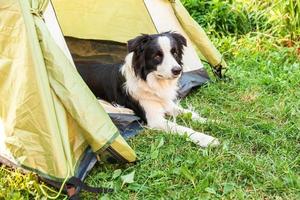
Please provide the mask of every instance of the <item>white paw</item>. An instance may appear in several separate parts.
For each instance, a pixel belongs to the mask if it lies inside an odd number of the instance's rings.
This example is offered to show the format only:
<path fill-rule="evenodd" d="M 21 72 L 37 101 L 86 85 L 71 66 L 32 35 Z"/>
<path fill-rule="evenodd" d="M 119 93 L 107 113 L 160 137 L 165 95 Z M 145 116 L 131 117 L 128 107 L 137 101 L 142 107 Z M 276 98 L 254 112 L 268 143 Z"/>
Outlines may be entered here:
<path fill-rule="evenodd" d="M 192 120 L 195 121 L 201 122 L 202 123 L 206 123 L 207 122 L 207 118 L 205 118 L 201 117 L 198 113 L 192 112 L 191 111 L 192 116 Z"/>
<path fill-rule="evenodd" d="M 189 137 L 192 141 L 193 142 L 198 145 L 202 147 L 206 147 L 210 146 L 215 147 L 213 146 L 217 146 L 221 143 L 217 139 L 213 137 L 202 133 L 196 132 L 192 134 Z"/>

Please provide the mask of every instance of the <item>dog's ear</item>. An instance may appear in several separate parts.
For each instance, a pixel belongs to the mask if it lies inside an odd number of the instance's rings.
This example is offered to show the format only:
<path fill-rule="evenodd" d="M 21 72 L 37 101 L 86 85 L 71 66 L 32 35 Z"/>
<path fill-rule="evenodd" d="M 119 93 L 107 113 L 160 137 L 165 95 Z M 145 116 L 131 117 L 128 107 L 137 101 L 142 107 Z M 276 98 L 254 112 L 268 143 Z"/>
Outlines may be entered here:
<path fill-rule="evenodd" d="M 145 48 L 147 43 L 151 40 L 151 36 L 146 34 L 142 34 L 142 35 L 128 41 L 127 43 L 127 47 L 128 53 L 133 52 L 134 52 L 134 54 L 132 58 L 132 66 L 134 70 L 136 76 L 137 76 L 143 79 L 146 79 L 144 71 L 145 69 L 145 62 L 144 49 Z"/>
<path fill-rule="evenodd" d="M 146 34 L 142 34 L 142 35 L 128 41 L 127 44 L 127 49 L 128 53 L 132 52 L 139 53 L 143 51 L 144 49 L 144 45 L 151 39 L 150 35 Z"/>
<path fill-rule="evenodd" d="M 171 33 L 171 34 L 173 38 L 174 38 L 178 45 L 179 44 L 181 46 L 187 46 L 187 39 L 186 41 L 185 37 L 178 33 L 174 32 Z"/>

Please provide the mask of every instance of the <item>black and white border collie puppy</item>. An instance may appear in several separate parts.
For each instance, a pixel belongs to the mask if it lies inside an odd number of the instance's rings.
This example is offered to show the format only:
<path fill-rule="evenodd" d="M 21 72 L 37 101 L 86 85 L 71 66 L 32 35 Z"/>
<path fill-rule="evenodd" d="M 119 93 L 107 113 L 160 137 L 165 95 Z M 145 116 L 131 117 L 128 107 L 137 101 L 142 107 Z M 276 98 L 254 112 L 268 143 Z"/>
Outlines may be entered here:
<path fill-rule="evenodd" d="M 128 41 L 127 47 L 128 49 L 128 54 L 123 65 L 118 65 L 97 66 L 97 64 L 93 64 L 89 67 L 77 65 L 77 69 L 94 94 L 98 97 L 112 103 L 116 103 L 120 105 L 131 109 L 146 123 L 148 127 L 182 135 L 186 134 L 194 143 L 202 147 L 206 147 L 210 145 L 215 146 L 219 144 L 218 140 L 208 135 L 198 132 L 165 119 L 165 115 L 176 116 L 182 113 L 192 113 L 192 119 L 205 122 L 206 119 L 191 111 L 182 108 L 176 104 L 178 85 L 178 80 L 182 73 L 182 63 L 183 49 L 187 44 L 186 39 L 180 34 L 173 32 L 165 32 L 160 34 L 148 35 L 144 34 Z"/>

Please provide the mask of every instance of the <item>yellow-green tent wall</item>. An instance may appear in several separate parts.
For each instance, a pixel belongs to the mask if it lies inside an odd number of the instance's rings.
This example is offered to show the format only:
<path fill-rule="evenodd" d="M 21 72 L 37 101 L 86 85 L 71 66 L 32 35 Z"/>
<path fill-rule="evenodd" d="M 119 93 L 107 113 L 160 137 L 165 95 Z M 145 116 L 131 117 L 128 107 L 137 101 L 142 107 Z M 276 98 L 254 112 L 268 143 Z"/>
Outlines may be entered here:
<path fill-rule="evenodd" d="M 118 130 L 78 74 L 73 63 L 56 43 L 46 26 L 42 14 L 45 8 L 49 5 L 47 0 L 0 0 L 0 7 L 0 98 L 0 147 L 0 156 L 19 166 L 36 172 L 42 176 L 54 180 L 61 180 L 74 176 L 86 149 L 90 147 L 95 154 L 103 151 L 108 147 L 112 148 L 120 155 L 129 162 L 135 161 L 136 157 L 134 152 L 119 134 Z"/>

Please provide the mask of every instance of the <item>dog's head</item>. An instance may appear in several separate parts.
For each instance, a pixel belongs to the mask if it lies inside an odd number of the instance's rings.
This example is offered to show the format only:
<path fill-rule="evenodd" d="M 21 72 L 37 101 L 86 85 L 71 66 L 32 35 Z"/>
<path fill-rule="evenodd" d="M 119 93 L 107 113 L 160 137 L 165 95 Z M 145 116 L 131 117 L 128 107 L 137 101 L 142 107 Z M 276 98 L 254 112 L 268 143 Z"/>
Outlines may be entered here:
<path fill-rule="evenodd" d="M 158 79 L 176 79 L 181 75 L 182 71 L 182 63 L 183 49 L 187 44 L 186 39 L 180 34 L 173 32 L 163 32 L 165 33 L 150 35 L 144 34 L 133 39 L 128 41 L 127 46 L 129 53 L 133 52 L 132 61 L 132 66 L 134 70 L 136 76 L 140 77 L 141 79 L 146 80 L 148 75 L 151 73 Z"/>

